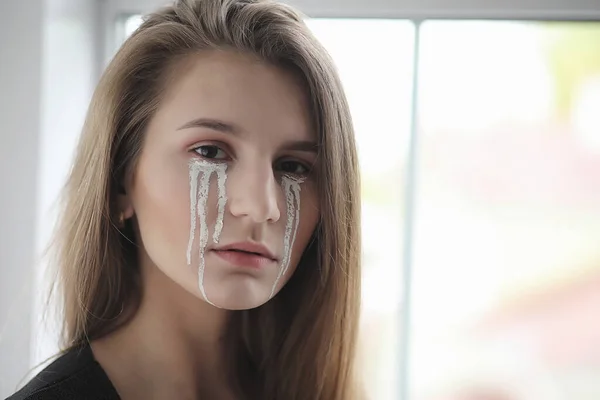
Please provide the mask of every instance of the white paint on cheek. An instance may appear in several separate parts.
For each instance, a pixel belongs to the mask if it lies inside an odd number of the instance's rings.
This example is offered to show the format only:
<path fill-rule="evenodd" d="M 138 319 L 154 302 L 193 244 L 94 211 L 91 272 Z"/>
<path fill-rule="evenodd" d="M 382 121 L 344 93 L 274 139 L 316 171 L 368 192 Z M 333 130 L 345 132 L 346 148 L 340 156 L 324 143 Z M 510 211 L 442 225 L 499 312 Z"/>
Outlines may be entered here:
<path fill-rule="evenodd" d="M 200 168 L 196 168 L 193 164 L 190 164 L 189 169 L 190 197 L 190 217 L 191 215 L 189 241 L 187 251 L 187 264 L 191 266 L 191 255 L 193 244 L 195 238 L 196 224 L 197 220 L 196 216 L 197 212 L 197 184 Z"/>
<path fill-rule="evenodd" d="M 198 187 L 198 202 L 197 209 L 200 223 L 199 246 L 199 261 L 198 280 L 199 288 L 206 301 L 210 303 L 204 289 L 203 281 L 205 266 L 205 252 L 208 241 L 208 228 L 206 222 L 207 207 L 206 207 L 210 184 L 210 177 L 213 171 L 208 168 L 203 168 Z"/>
<path fill-rule="evenodd" d="M 272 298 L 281 278 L 285 275 L 289 267 L 293 245 L 295 241 L 299 224 L 300 208 L 300 195 L 301 189 L 300 185 L 305 180 L 285 175 L 282 179 L 282 187 L 284 191 L 286 199 L 287 218 L 284 236 L 284 248 L 283 255 L 277 278 L 274 283 L 269 298 Z"/>
<path fill-rule="evenodd" d="M 295 205 L 295 225 L 291 242 L 292 246 L 296 239 L 296 236 L 299 224 L 300 216 L 300 184 L 302 181 L 297 182 L 299 183 L 291 185 L 291 190 L 293 191 L 296 202 Z M 291 247 L 288 256 L 288 258 L 291 257 Z M 284 273 L 288 271 L 286 266 L 286 270 Z M 288 261 L 288 267 L 289 265 L 289 259 Z"/>
<path fill-rule="evenodd" d="M 207 216 L 207 203 L 210 186 L 210 177 L 215 172 L 217 173 L 218 181 L 219 200 L 218 207 L 218 216 L 213 239 L 218 240 L 222 227 L 224 210 L 226 202 L 225 185 L 227 164 L 218 164 L 201 160 L 192 160 L 189 165 L 191 212 L 191 226 L 187 257 L 188 265 L 191 265 L 191 252 L 193 245 L 196 226 L 196 217 L 199 217 L 199 255 L 198 282 L 199 288 L 204 298 L 209 304 L 213 304 L 208 299 L 204 287 L 205 253 L 208 242 L 208 228 L 206 220 Z"/>
<path fill-rule="evenodd" d="M 226 169 L 227 165 L 223 163 L 223 168 L 217 169 L 218 185 L 218 214 L 213 235 L 213 241 L 216 245 L 219 241 L 220 236 L 223 226 L 224 214 L 225 208 L 227 201 L 227 197 L 225 188 L 226 178 L 227 180 Z"/>

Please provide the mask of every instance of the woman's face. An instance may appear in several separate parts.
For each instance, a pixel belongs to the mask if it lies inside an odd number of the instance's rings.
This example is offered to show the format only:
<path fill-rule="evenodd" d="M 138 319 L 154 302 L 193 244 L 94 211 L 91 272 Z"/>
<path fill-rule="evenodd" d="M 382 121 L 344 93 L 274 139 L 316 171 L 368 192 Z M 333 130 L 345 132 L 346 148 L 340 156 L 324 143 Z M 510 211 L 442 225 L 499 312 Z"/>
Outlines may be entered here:
<path fill-rule="evenodd" d="M 265 303 L 280 290 L 294 272 L 319 220 L 318 193 L 311 170 L 316 161 L 316 136 L 311 123 L 306 96 L 299 83 L 290 73 L 238 53 L 215 51 L 193 57 L 168 89 L 159 109 L 149 125 L 138 164 L 128 187 L 129 213 L 135 215 L 144 259 L 149 260 L 150 268 L 158 268 L 169 278 L 202 300 L 224 309 L 250 309 Z"/>

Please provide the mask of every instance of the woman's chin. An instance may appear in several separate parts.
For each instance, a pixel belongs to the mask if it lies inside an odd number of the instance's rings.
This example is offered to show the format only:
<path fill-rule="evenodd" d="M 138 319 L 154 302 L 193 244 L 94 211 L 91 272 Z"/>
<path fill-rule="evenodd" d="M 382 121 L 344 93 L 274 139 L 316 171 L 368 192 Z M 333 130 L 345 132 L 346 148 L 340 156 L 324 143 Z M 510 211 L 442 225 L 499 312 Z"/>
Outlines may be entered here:
<path fill-rule="evenodd" d="M 260 301 L 250 300 L 246 299 L 234 298 L 228 298 L 224 299 L 221 299 L 210 302 L 215 307 L 226 310 L 235 311 L 247 310 L 251 309 L 256 308 L 266 303 L 266 300 Z"/>
<path fill-rule="evenodd" d="M 229 282 L 207 287 L 205 289 L 208 300 L 212 305 L 218 308 L 228 310 L 246 310 L 258 307 L 269 301 L 271 288 L 266 288 L 264 284 L 251 279 L 242 279 L 242 282 Z"/>

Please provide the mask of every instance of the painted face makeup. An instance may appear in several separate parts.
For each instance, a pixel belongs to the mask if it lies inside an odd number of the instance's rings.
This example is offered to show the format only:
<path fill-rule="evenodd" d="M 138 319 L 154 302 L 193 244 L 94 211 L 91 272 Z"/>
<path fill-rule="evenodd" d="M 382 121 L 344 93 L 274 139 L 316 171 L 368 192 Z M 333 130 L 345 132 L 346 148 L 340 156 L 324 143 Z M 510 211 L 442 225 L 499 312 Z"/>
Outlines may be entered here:
<path fill-rule="evenodd" d="M 293 176 L 284 175 L 282 179 L 282 187 L 286 196 L 287 214 L 287 218 L 284 237 L 284 252 L 278 274 L 271 291 L 269 299 L 273 297 L 276 288 L 282 276 L 284 276 L 288 269 L 291 257 L 291 253 L 296 236 L 299 223 L 300 207 L 300 185 L 305 180 L 292 177 Z"/>
<path fill-rule="evenodd" d="M 192 251 L 195 240 L 197 225 L 199 225 L 198 278 L 199 289 L 205 300 L 210 304 L 215 305 L 208 299 L 204 286 L 205 254 L 209 236 L 209 229 L 206 221 L 207 215 L 207 201 L 210 189 L 210 178 L 215 172 L 217 176 L 218 204 L 217 202 L 218 212 L 212 237 L 213 243 L 218 244 L 223 227 L 224 214 L 227 201 L 226 189 L 227 171 L 227 163 L 217 163 L 201 160 L 192 160 L 189 164 L 190 206 L 190 231 L 187 252 L 187 263 L 190 267 L 192 263 Z M 287 213 L 287 218 L 283 240 L 283 253 L 277 276 L 270 292 L 269 299 L 273 297 L 276 289 L 281 279 L 286 273 L 289 267 L 292 250 L 299 224 L 300 208 L 300 199 L 301 185 L 305 179 L 294 177 L 290 175 L 283 175 L 281 185 L 285 194 Z"/>
<path fill-rule="evenodd" d="M 187 263 L 191 266 L 191 255 L 195 234 L 197 217 L 199 217 L 200 223 L 199 246 L 199 259 L 198 280 L 199 288 L 205 300 L 212 305 L 205 292 L 203 283 L 205 264 L 205 253 L 208 242 L 208 227 L 206 222 L 207 210 L 206 205 L 209 193 L 211 175 L 216 171 L 218 182 L 218 214 L 213 235 L 213 242 L 218 243 L 220 234 L 223 226 L 224 211 L 227 199 L 225 191 L 226 172 L 227 164 L 221 163 L 215 163 L 199 160 L 195 160 L 189 164 L 190 190 L 190 213 L 191 217 L 190 236 L 187 252 Z"/>

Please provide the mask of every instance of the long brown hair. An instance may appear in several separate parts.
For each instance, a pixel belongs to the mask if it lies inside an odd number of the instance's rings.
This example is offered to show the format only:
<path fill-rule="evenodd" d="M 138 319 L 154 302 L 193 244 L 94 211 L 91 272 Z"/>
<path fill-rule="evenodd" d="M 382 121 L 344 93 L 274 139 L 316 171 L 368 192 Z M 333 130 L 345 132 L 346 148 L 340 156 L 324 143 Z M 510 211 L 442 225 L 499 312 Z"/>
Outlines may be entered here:
<path fill-rule="evenodd" d="M 103 74 L 93 96 L 72 170 L 64 194 L 64 209 L 57 237 L 58 285 L 64 319 L 63 348 L 71 348 L 111 333 L 129 321 L 139 303 L 141 291 L 135 239 L 131 225 L 122 230 L 117 227 L 117 198 L 122 180 L 135 167 L 147 126 L 159 106 L 163 89 L 170 79 L 176 62 L 192 54 L 209 49 L 225 49 L 252 54 L 269 63 L 295 72 L 302 80 L 307 92 L 320 147 L 317 171 L 322 217 L 293 277 L 276 297 L 264 305 L 252 310 L 233 312 L 228 328 L 226 349 L 233 380 L 243 397 L 266 399 L 347 400 L 355 397 L 356 379 L 354 365 L 360 302 L 360 189 L 353 128 L 346 99 L 338 76 L 330 57 L 304 24 L 302 15 L 290 7 L 274 1 L 248 0 L 182 0 L 147 16 L 141 26 L 122 46 Z"/>

